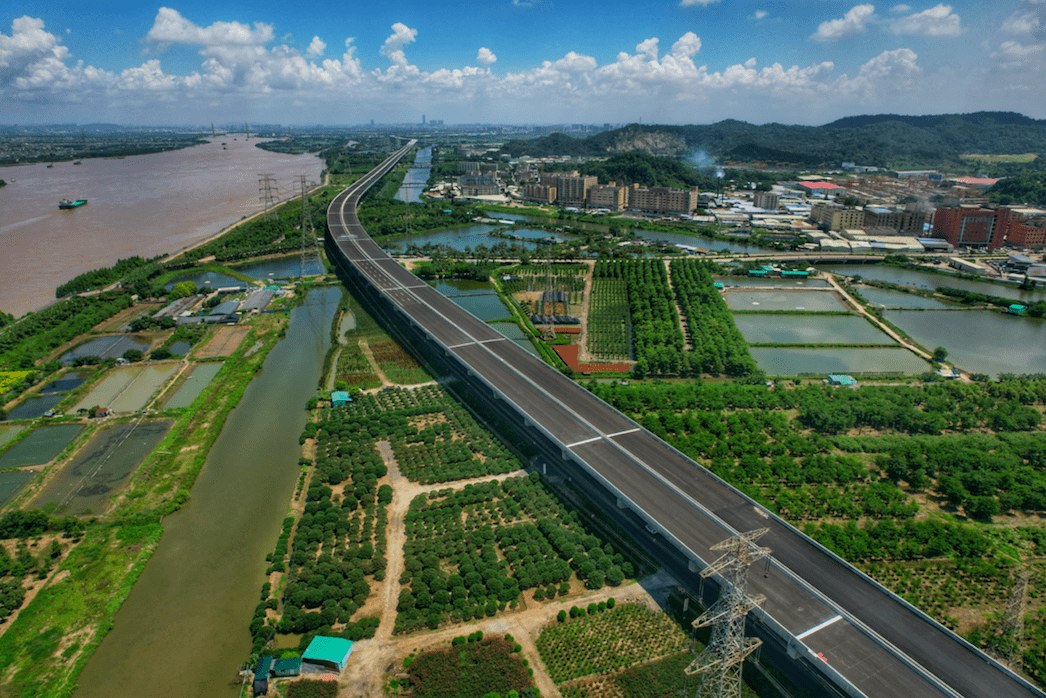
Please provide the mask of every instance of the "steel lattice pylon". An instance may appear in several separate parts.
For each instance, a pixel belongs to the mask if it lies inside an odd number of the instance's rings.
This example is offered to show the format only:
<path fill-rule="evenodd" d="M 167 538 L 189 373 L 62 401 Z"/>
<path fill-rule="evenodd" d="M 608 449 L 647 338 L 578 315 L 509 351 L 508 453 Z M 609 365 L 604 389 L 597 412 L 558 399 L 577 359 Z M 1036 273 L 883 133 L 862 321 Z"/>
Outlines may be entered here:
<path fill-rule="evenodd" d="M 746 614 L 765 600 L 764 595 L 748 596 L 747 591 L 747 572 L 752 563 L 769 555 L 771 550 L 756 545 L 755 541 L 770 530 L 763 528 L 740 534 L 712 547 L 715 551 L 725 551 L 722 556 L 702 571 L 701 576 L 705 579 L 719 574 L 724 582 L 718 601 L 693 623 L 694 628 L 712 626 L 712 634 L 708 645 L 685 670 L 686 675 L 700 675 L 701 679 L 696 695 L 700 698 L 741 698 L 741 671 L 744 658 L 761 645 L 761 639 L 744 637 Z"/>
<path fill-rule="evenodd" d="M 1004 661 L 1013 671 L 1020 673 L 1023 669 L 1024 628 L 1027 605 L 1027 591 L 1030 580 L 1030 572 L 1029 568 L 1024 568 L 1019 573 L 1001 620 L 1000 627 L 994 643 L 995 656 Z"/>
<path fill-rule="evenodd" d="M 300 276 L 303 280 L 306 275 L 306 258 L 311 255 L 322 265 L 322 259 L 317 238 L 312 223 L 311 215 L 308 208 L 307 186 L 306 175 L 301 175 L 302 216 L 301 227 L 301 245 Z"/>
<path fill-rule="evenodd" d="M 273 173 L 264 173 L 258 175 L 259 179 L 259 190 L 261 194 L 260 198 L 264 204 L 264 209 L 263 218 L 267 220 L 274 217 L 273 206 L 278 199 L 278 188 L 276 184 L 276 180 Z"/>

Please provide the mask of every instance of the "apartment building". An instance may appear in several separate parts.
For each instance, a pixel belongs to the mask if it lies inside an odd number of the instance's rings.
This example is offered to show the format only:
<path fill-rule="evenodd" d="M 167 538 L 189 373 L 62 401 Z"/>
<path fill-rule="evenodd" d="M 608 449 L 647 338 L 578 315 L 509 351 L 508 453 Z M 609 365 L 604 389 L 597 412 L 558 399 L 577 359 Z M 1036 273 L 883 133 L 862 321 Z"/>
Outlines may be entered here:
<path fill-rule="evenodd" d="M 652 213 L 690 215 L 698 206 L 699 192 L 697 186 L 689 190 L 664 187 L 641 187 L 633 184 L 629 189 L 629 196 L 628 209 L 633 210 Z"/>
<path fill-rule="evenodd" d="M 837 231 L 845 229 L 863 229 L 865 225 L 865 210 L 849 207 L 845 207 L 826 202 L 818 202 L 812 205 L 810 217 L 820 226 L 825 226 L 830 230 Z"/>

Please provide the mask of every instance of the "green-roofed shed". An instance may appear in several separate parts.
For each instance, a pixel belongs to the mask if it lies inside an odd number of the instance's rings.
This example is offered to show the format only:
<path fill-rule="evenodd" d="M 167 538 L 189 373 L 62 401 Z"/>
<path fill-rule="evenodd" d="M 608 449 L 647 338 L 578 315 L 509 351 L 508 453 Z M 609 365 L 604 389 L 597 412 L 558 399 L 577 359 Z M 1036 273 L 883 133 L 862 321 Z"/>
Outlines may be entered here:
<path fill-rule="evenodd" d="M 1018 304 L 1011 304 L 1008 309 L 1007 312 L 1011 314 L 1022 315 L 1027 309 L 1026 305 Z"/>
<path fill-rule="evenodd" d="M 267 695 L 268 691 L 268 681 L 273 660 L 273 658 L 268 656 L 259 657 L 254 673 L 253 688 L 253 696 Z"/>
<path fill-rule="evenodd" d="M 851 376 L 843 374 L 829 374 L 828 381 L 830 385 L 841 386 L 851 386 L 856 385 L 856 380 Z"/>
<path fill-rule="evenodd" d="M 352 652 L 353 642 L 342 638 L 322 636 L 315 636 L 302 656 L 303 661 L 328 667 L 341 671 Z"/>
<path fill-rule="evenodd" d="M 297 676 L 301 673 L 302 658 L 290 658 L 276 659 L 273 663 L 271 669 L 272 675 L 276 677 L 290 677 Z"/>
<path fill-rule="evenodd" d="M 350 394 L 344 391 L 335 391 L 331 393 L 332 407 L 344 406 L 352 401 Z"/>

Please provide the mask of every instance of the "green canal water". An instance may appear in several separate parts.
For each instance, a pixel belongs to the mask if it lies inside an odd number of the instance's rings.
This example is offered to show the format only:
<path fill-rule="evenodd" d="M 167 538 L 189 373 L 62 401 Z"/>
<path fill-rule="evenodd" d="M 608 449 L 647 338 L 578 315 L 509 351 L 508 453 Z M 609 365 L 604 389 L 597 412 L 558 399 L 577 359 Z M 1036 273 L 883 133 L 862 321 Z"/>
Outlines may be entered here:
<path fill-rule="evenodd" d="M 147 696 L 151 698 L 208 698 L 239 695 L 237 671 L 250 652 L 248 628 L 264 577 L 266 555 L 273 548 L 298 475 L 299 437 L 306 421 L 305 403 L 316 391 L 329 341 L 331 325 L 342 288 L 311 291 L 305 304 L 292 311 L 287 334 L 267 357 L 262 372 L 252 381 L 211 450 L 184 509 L 165 519 L 162 541 L 115 618 L 114 625 L 80 676 L 76 698 Z"/>

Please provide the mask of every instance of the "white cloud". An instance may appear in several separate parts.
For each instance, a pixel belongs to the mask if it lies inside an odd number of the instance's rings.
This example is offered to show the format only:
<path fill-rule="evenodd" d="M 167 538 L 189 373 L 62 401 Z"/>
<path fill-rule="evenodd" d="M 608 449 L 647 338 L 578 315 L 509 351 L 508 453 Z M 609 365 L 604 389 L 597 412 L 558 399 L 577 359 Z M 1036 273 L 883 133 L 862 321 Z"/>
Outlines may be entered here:
<path fill-rule="evenodd" d="M 753 16 L 755 20 L 762 20 L 768 15 L 768 11 L 761 9 L 760 10 L 756 10 Z"/>
<path fill-rule="evenodd" d="M 235 117 L 246 109 L 265 110 L 276 120 L 301 118 L 286 110 L 296 101 L 315 105 L 345 121 L 381 116 L 395 121 L 399 105 L 409 104 L 448 120 L 524 121 L 657 119 L 670 123 L 702 123 L 722 117 L 806 122 L 862 111 L 957 111 L 971 76 L 952 78 L 957 87 L 947 104 L 942 104 L 937 75 L 927 75 L 913 50 L 903 48 L 881 53 L 846 75 L 829 60 L 800 66 L 774 62 L 760 65 L 754 57 L 734 65 L 710 66 L 695 62 L 703 49 L 701 38 L 689 31 L 673 41 L 650 37 L 605 63 L 575 50 L 500 78 L 489 69 L 499 59 L 487 46 L 479 49 L 473 66 L 442 65 L 426 71 L 408 63 L 404 48 L 417 39 L 417 31 L 398 22 L 380 50 L 390 63 L 375 56 L 365 70 L 352 37 L 344 40 L 344 53 L 323 59 L 328 46 L 315 37 L 307 48 L 261 40 L 272 33 L 267 25 L 232 23 L 200 27 L 185 19 L 163 22 L 164 30 L 149 34 L 198 45 L 199 65 L 176 72 L 157 57 L 113 74 L 78 62 L 40 20 L 26 17 L 13 21 L 10 37 L 0 32 L 0 101 L 6 114 L 55 115 L 58 104 L 78 102 L 77 114 L 139 114 L 143 121 L 186 119 L 201 105 L 210 113 Z M 1044 45 L 1026 33 L 999 45 L 984 64 L 986 78 L 1022 101 L 1005 101 L 1006 106 L 1037 114 L 1031 105 L 1041 103 L 1034 90 L 1041 84 Z M 834 27 L 834 36 L 876 22 L 871 4 L 868 12 L 854 14 L 848 27 Z M 92 112 L 80 108 L 89 103 L 100 105 Z"/>
<path fill-rule="evenodd" d="M 658 57 L 658 49 L 659 39 L 655 37 L 645 40 L 636 46 L 637 53 L 645 55 L 649 60 L 656 61 Z"/>
<path fill-rule="evenodd" d="M 687 57 L 688 58 L 699 52 L 701 48 L 701 40 L 692 32 L 688 32 L 672 45 L 672 55 L 677 58 Z"/>
<path fill-rule="evenodd" d="M 902 14 L 910 12 L 912 10 L 911 6 L 904 4 L 899 4 L 894 6 L 890 8 L 890 13 L 895 14 Z"/>
<path fill-rule="evenodd" d="M 409 28 L 403 23 L 398 22 L 392 25 L 393 33 L 386 40 L 381 50 L 382 55 L 385 55 L 394 65 L 407 66 L 407 60 L 402 47 L 414 41 L 418 30 Z"/>
<path fill-rule="evenodd" d="M 1024 67 L 1031 62 L 1041 59 L 1046 50 L 1046 46 L 1039 44 L 1025 45 L 1017 41 L 1010 40 L 1002 43 L 997 51 L 993 52 L 989 57 L 997 66 L 1020 69 Z"/>
<path fill-rule="evenodd" d="M 904 17 L 893 20 L 890 24 L 891 31 L 896 34 L 915 34 L 938 37 L 952 37 L 959 36 L 962 32 L 960 17 L 952 12 L 952 6 L 941 3 L 930 9 Z"/>
<path fill-rule="evenodd" d="M 327 45 L 318 36 L 314 36 L 307 50 L 307 54 L 314 56 L 322 55 L 325 50 Z"/>
<path fill-rule="evenodd" d="M 720 0 L 681 0 L 679 4 L 680 7 L 695 6 L 707 6 L 715 3 Z"/>
<path fill-rule="evenodd" d="M 1034 36 L 1042 40 L 1046 40 L 1046 1 L 1040 0 L 1023 0 L 1019 5 L 1019 9 L 1013 12 L 1001 26 L 1001 30 L 1006 33 L 1018 35 Z"/>
<path fill-rule="evenodd" d="M 244 46 L 265 44 L 273 40 L 273 29 L 271 25 L 255 22 L 252 29 L 249 25 L 236 22 L 216 22 L 207 27 L 201 27 L 183 17 L 177 10 L 161 7 L 155 19 L 154 24 L 145 37 L 147 40 L 163 44 L 184 43 L 208 46 Z"/>
<path fill-rule="evenodd" d="M 820 24 L 817 31 L 810 37 L 817 41 L 837 41 L 862 32 L 874 15 L 875 7 L 871 4 L 860 4 L 850 9 L 843 18 L 826 21 Z"/>
<path fill-rule="evenodd" d="M 484 66 L 488 66 L 496 62 L 497 58 L 495 54 L 490 49 L 483 47 L 481 47 L 478 52 L 477 57 L 477 61 Z"/>

